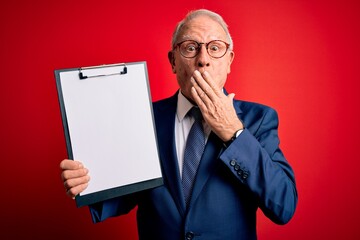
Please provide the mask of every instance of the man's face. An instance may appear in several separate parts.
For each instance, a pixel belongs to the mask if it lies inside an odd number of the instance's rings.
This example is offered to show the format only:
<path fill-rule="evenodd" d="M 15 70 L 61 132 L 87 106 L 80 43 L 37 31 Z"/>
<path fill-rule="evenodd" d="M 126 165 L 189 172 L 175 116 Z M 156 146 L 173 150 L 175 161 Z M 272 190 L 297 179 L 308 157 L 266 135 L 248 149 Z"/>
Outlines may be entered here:
<path fill-rule="evenodd" d="M 204 45 L 203 44 L 199 53 L 195 58 L 186 58 L 181 55 L 178 47 L 169 54 L 169 58 L 173 71 L 176 75 L 179 86 L 182 92 L 187 98 L 192 99 L 190 90 L 192 86 L 190 79 L 196 69 L 202 72 L 207 71 L 212 77 L 217 86 L 222 89 L 226 81 L 227 75 L 230 71 L 230 66 L 234 57 L 234 53 L 230 50 L 221 58 L 214 58 L 209 55 Z M 178 36 L 177 43 L 187 40 L 194 40 L 200 43 L 208 43 L 213 40 L 221 40 L 227 42 L 229 42 L 225 32 L 221 25 L 207 16 L 199 16 L 185 24 Z"/>

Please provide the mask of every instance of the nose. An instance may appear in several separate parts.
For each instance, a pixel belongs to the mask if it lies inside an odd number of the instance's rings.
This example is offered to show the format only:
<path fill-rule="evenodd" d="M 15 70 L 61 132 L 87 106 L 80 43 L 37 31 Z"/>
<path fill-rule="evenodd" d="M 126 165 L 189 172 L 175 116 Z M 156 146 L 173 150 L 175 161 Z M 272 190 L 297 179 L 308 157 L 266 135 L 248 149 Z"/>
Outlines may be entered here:
<path fill-rule="evenodd" d="M 196 64 L 199 68 L 208 67 L 210 66 L 210 56 L 208 54 L 205 44 L 202 44 L 199 50 L 199 52 L 197 56 L 197 64 Z"/>

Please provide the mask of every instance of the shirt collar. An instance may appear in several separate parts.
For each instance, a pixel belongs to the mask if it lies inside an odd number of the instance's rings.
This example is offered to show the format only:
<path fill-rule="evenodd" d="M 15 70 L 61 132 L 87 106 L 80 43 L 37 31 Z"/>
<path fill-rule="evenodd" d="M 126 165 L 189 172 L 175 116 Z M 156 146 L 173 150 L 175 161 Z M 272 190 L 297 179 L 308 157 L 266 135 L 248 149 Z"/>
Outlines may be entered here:
<path fill-rule="evenodd" d="M 181 89 L 178 94 L 177 112 L 177 117 L 179 122 L 181 122 L 184 118 L 189 110 L 194 106 L 181 92 Z"/>

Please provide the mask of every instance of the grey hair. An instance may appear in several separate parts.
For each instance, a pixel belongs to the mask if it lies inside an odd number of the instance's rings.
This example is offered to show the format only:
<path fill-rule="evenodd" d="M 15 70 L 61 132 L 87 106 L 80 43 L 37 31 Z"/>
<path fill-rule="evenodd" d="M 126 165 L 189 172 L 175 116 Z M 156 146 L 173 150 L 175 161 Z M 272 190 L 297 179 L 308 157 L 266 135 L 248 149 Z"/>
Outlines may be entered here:
<path fill-rule="evenodd" d="M 228 26 L 220 15 L 214 12 L 210 11 L 206 9 L 198 9 L 200 10 L 195 10 L 188 13 L 183 20 L 178 23 L 172 36 L 172 42 L 171 40 L 172 48 L 176 48 L 177 41 L 179 36 L 178 36 L 184 25 L 189 21 L 199 16 L 207 16 L 211 18 L 213 20 L 219 23 L 224 30 L 227 36 L 230 46 L 230 50 L 234 49 L 233 48 L 233 41 L 228 29 Z"/>

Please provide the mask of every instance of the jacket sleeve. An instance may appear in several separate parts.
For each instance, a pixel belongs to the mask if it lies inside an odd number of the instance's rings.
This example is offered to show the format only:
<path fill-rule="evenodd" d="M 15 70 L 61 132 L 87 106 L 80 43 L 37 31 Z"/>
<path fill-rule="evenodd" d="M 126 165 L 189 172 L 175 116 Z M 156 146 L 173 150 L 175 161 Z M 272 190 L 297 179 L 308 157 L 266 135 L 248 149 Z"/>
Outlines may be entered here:
<path fill-rule="evenodd" d="M 231 143 L 229 147 L 222 152 L 220 158 L 241 183 L 246 185 L 259 201 L 259 206 L 267 217 L 277 224 L 285 224 L 293 217 L 297 203 L 297 193 L 294 174 L 292 169 L 286 160 L 279 147 L 278 129 L 278 117 L 276 111 L 267 107 L 263 115 L 255 121 L 244 122 L 246 127 L 242 133 Z"/>
<path fill-rule="evenodd" d="M 129 194 L 131 195 L 126 195 L 124 196 L 111 199 L 90 205 L 89 208 L 92 217 L 92 221 L 95 223 L 103 221 L 108 218 L 117 216 L 129 213 L 137 204 L 136 199 L 136 194 Z"/>

